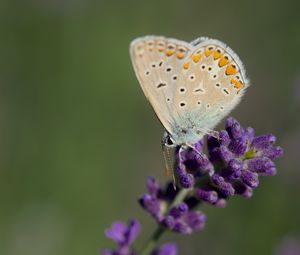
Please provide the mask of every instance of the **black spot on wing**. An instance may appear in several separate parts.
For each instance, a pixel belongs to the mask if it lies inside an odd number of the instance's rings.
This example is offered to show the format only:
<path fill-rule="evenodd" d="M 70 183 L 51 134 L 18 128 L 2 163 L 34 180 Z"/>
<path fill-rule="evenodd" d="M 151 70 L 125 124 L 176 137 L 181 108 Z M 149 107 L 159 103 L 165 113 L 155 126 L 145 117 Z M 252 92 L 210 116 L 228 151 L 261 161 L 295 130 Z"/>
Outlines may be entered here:
<path fill-rule="evenodd" d="M 165 83 L 159 83 L 157 86 L 157 88 L 159 88 L 167 86 L 167 84 Z"/>

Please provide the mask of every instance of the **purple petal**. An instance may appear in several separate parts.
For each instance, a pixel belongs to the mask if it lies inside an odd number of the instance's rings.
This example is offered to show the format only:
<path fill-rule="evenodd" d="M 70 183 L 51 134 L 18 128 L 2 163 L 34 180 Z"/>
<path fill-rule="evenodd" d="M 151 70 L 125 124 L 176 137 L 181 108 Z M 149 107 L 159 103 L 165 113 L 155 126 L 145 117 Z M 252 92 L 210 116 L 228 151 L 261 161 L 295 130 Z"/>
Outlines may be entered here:
<path fill-rule="evenodd" d="M 253 128 L 249 127 L 245 129 L 244 128 L 245 134 L 247 138 L 248 143 L 251 144 L 255 136 L 255 132 Z"/>
<path fill-rule="evenodd" d="M 199 188 L 195 190 L 196 194 L 196 197 L 201 200 L 202 200 L 211 204 L 213 204 L 217 201 L 218 197 L 218 195 L 216 191 L 212 190 L 206 190 Z"/>
<path fill-rule="evenodd" d="M 252 143 L 252 147 L 257 150 L 262 150 L 268 146 L 270 144 L 274 143 L 276 141 L 276 137 L 274 135 L 270 134 L 266 134 L 266 135 L 259 136 L 255 138 L 254 139 Z"/>
<path fill-rule="evenodd" d="M 219 208 L 225 208 L 227 204 L 227 203 L 226 199 L 219 199 L 214 203 L 214 207 L 215 206 Z"/>
<path fill-rule="evenodd" d="M 150 214 L 156 218 L 158 218 L 160 215 L 160 202 L 157 198 L 153 197 L 148 194 L 144 194 L 143 196 L 139 201 L 143 208 L 149 212 Z"/>
<path fill-rule="evenodd" d="M 230 196 L 234 195 L 234 189 L 232 185 L 230 183 L 226 182 L 225 182 L 224 178 L 217 174 L 214 174 L 211 179 L 213 184 L 217 187 L 220 192 L 226 197 L 230 197 Z"/>
<path fill-rule="evenodd" d="M 175 221 L 174 217 L 173 217 L 169 215 L 168 215 L 165 217 L 164 218 L 161 223 L 162 223 L 162 225 L 170 229 L 174 228 L 175 222 Z"/>
<path fill-rule="evenodd" d="M 185 166 L 184 162 L 179 162 L 177 165 L 176 170 L 176 174 L 180 176 L 180 175 L 184 175 L 187 174 L 186 166 Z"/>
<path fill-rule="evenodd" d="M 179 204 L 174 206 L 170 209 L 169 215 L 176 219 L 177 218 L 181 217 L 183 215 L 187 212 L 188 212 L 189 209 L 187 205 L 188 204 L 182 203 Z"/>
<path fill-rule="evenodd" d="M 283 155 L 283 149 L 281 147 L 277 146 L 276 147 L 272 145 L 269 146 L 262 151 L 262 156 L 268 157 L 272 159 L 278 158 L 279 157 Z"/>
<path fill-rule="evenodd" d="M 238 159 L 233 159 L 229 161 L 228 164 L 227 168 L 225 168 L 222 172 L 222 176 L 227 178 L 226 179 L 226 180 L 231 181 L 233 181 L 237 179 L 241 176 L 241 174 L 244 169 L 244 163 L 242 160 Z"/>
<path fill-rule="evenodd" d="M 207 147 L 209 151 L 213 150 L 215 148 L 220 146 L 220 144 L 219 140 L 211 136 L 208 136 L 207 141 Z"/>
<path fill-rule="evenodd" d="M 148 190 L 151 195 L 157 195 L 160 189 L 160 185 L 159 184 L 155 179 L 156 178 L 154 178 L 150 176 L 150 177 L 147 178 L 147 188 Z"/>
<path fill-rule="evenodd" d="M 167 244 L 163 244 L 159 249 L 157 253 L 154 254 L 156 255 L 177 255 L 177 247 L 175 243 L 165 243 Z"/>
<path fill-rule="evenodd" d="M 206 215 L 201 212 L 197 211 L 191 211 L 193 212 L 189 212 L 184 218 L 185 218 L 185 222 L 194 230 L 201 230 L 205 227 L 205 223 L 207 218 Z"/>
<path fill-rule="evenodd" d="M 185 188 L 189 188 L 193 186 L 195 181 L 193 175 L 191 174 L 186 174 L 179 176 L 179 181 L 182 187 Z"/>
<path fill-rule="evenodd" d="M 246 198 L 248 198 L 252 197 L 253 193 L 253 189 L 246 185 L 242 183 L 236 183 L 234 184 L 235 192 L 238 194 Z"/>
<path fill-rule="evenodd" d="M 182 222 L 178 221 L 180 222 L 176 222 L 174 228 L 172 229 L 176 232 L 183 234 L 191 234 L 193 232 L 192 228 L 185 223 L 186 222 Z"/>
<path fill-rule="evenodd" d="M 228 146 L 231 140 L 229 135 L 227 131 L 225 130 L 221 130 L 219 133 L 220 143 L 221 145 Z"/>
<path fill-rule="evenodd" d="M 140 224 L 137 220 L 133 219 L 134 220 L 131 220 L 128 227 L 127 238 L 127 244 L 130 245 L 132 244 L 140 232 L 141 228 Z"/>
<path fill-rule="evenodd" d="M 109 249 L 105 249 L 101 251 L 101 254 L 104 255 L 114 255 L 114 251 L 113 251 Z"/>
<path fill-rule="evenodd" d="M 247 185 L 252 188 L 254 188 L 258 187 L 259 183 L 258 176 L 258 174 L 250 171 L 248 170 L 246 170 L 242 172 L 242 174 L 241 178 L 243 182 Z"/>
<path fill-rule="evenodd" d="M 244 130 L 238 121 L 231 117 L 229 117 L 226 122 L 226 130 L 231 138 L 236 139 L 240 138 L 244 133 Z"/>
<path fill-rule="evenodd" d="M 223 145 L 222 144 L 219 148 L 219 155 L 221 159 L 227 162 L 231 160 L 233 157 L 233 156 L 232 152 L 228 149 L 229 148 Z"/>
<path fill-rule="evenodd" d="M 248 146 L 247 141 L 247 136 L 245 135 L 242 136 L 236 139 L 232 140 L 229 146 L 230 151 L 239 156 L 245 155 L 244 154 L 246 151 Z"/>
<path fill-rule="evenodd" d="M 270 159 L 266 157 L 255 157 L 257 158 L 250 159 L 246 161 L 247 166 L 249 170 L 257 172 L 257 173 L 265 175 L 269 175 L 269 173 L 273 173 L 276 172 L 275 165 L 275 163 Z"/>
<path fill-rule="evenodd" d="M 113 240 L 117 243 L 119 244 L 123 244 L 126 240 L 125 235 L 127 231 L 127 225 L 122 222 L 118 221 L 117 221 L 112 224 L 112 225 L 110 229 L 105 230 L 105 235 L 109 238 Z"/>
<path fill-rule="evenodd" d="M 204 144 L 204 139 L 199 140 L 196 144 L 195 142 L 194 146 L 198 151 L 202 151 Z"/>

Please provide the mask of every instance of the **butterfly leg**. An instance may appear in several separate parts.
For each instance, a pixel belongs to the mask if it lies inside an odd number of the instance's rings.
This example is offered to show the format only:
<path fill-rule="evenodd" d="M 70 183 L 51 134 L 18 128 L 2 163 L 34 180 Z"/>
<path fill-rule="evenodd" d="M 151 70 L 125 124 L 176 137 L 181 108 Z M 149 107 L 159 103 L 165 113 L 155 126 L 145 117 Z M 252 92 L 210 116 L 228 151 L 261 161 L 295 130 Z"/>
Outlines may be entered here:
<path fill-rule="evenodd" d="M 187 146 L 193 150 L 197 153 L 200 154 L 198 155 L 204 159 L 205 157 L 206 159 L 206 155 L 202 152 L 197 149 L 194 145 L 186 143 L 186 147 Z"/>
<path fill-rule="evenodd" d="M 209 135 L 217 139 L 218 140 L 220 139 L 219 132 L 214 130 L 201 128 L 198 128 L 197 130 L 202 133 Z"/>

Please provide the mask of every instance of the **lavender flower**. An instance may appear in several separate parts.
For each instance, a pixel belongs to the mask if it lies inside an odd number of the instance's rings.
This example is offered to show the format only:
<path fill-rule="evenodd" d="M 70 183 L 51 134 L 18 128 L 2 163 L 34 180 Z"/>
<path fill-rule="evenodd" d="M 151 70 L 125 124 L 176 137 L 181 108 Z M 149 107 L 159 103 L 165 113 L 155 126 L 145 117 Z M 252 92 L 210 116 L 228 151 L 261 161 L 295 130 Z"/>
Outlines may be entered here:
<path fill-rule="evenodd" d="M 200 140 L 194 145 L 195 149 L 189 148 L 178 148 L 176 152 L 175 173 L 177 184 L 177 190 L 173 189 L 171 183 L 167 184 L 166 188 L 161 188 L 154 178 L 149 177 L 147 181 L 148 193 L 144 194 L 140 199 L 140 203 L 144 209 L 150 213 L 156 220 L 159 224 L 172 231 L 184 234 L 190 234 L 196 230 L 202 230 L 205 226 L 206 216 L 200 211 L 194 209 L 199 203 L 204 202 L 208 203 L 217 207 L 225 207 L 228 199 L 236 194 L 248 198 L 253 195 L 253 190 L 259 186 L 259 176 L 270 176 L 276 174 L 276 168 L 273 160 L 282 155 L 283 151 L 280 147 L 273 146 L 276 140 L 275 136 L 270 134 L 256 137 L 253 129 L 249 127 L 244 129 L 237 120 L 228 117 L 225 130 L 219 131 L 219 139 L 209 136 L 207 142 L 208 156 L 203 153 L 204 143 L 204 139 Z M 174 198 L 181 190 L 186 190 L 184 199 L 177 204 L 173 202 Z"/>
<path fill-rule="evenodd" d="M 128 225 L 120 221 L 114 222 L 110 228 L 105 231 L 106 236 L 116 242 L 117 246 L 116 250 L 109 249 L 105 249 L 102 251 L 102 255 L 136 255 L 137 253 L 133 250 L 132 245 L 136 238 L 139 234 L 141 228 L 139 222 L 133 218 Z M 175 243 L 166 243 L 157 248 L 156 247 L 150 255 L 177 255 L 177 247 Z"/>
<path fill-rule="evenodd" d="M 171 202 L 177 194 L 178 189 L 174 189 L 171 183 L 168 183 L 164 190 L 160 187 L 156 180 L 152 177 L 148 177 L 147 183 L 148 193 L 144 194 L 140 199 L 140 203 L 144 209 L 148 211 L 157 221 L 158 223 L 167 228 L 176 232 L 184 234 L 191 234 L 195 230 L 200 230 L 204 228 L 206 217 L 202 212 L 198 211 L 191 211 L 187 203 L 182 202 L 174 205 L 169 206 Z"/>
<path fill-rule="evenodd" d="M 204 138 L 194 144 L 192 148 L 176 148 L 174 171 L 176 183 L 169 182 L 163 187 L 152 177 L 147 178 L 147 188 L 148 192 L 141 196 L 139 200 L 141 206 L 155 219 L 159 226 L 141 255 L 177 255 L 177 246 L 173 243 L 167 243 L 157 248 L 156 243 L 164 231 L 168 230 L 182 234 L 190 234 L 195 231 L 204 229 L 207 216 L 196 207 L 204 202 L 220 208 L 225 207 L 229 198 L 236 194 L 248 198 L 252 196 L 254 189 L 259 187 L 259 176 L 271 176 L 276 174 L 276 168 L 274 160 L 283 154 L 283 150 L 279 147 L 274 145 L 276 138 L 271 134 L 256 136 L 253 128 L 243 128 L 239 122 L 232 118 L 227 118 L 225 130 L 220 131 L 217 138 L 209 136 L 205 147 Z M 103 255 L 137 255 L 132 246 L 140 230 L 140 225 L 136 220 L 132 220 L 128 226 L 121 222 L 116 222 L 106 231 L 106 235 L 117 243 L 117 250 L 105 249 Z M 207 154 L 203 153 L 207 148 Z"/>
<path fill-rule="evenodd" d="M 273 160 L 282 155 L 283 151 L 280 147 L 274 145 L 276 138 L 270 134 L 255 137 L 254 130 L 250 127 L 244 128 L 233 118 L 228 118 L 226 124 L 225 130 L 219 131 L 219 139 L 209 136 L 207 141 L 208 157 L 202 152 L 203 146 L 203 140 L 198 142 L 195 147 L 204 154 L 198 155 L 193 149 L 178 150 L 177 155 L 177 173 L 180 185 L 184 188 L 190 187 L 195 187 L 195 197 L 202 201 L 221 207 L 225 205 L 226 199 L 236 194 L 246 197 L 251 197 L 254 189 L 258 187 L 259 183 L 259 176 L 271 176 L 276 174 L 276 168 Z M 187 177 L 194 181 L 186 181 Z"/>

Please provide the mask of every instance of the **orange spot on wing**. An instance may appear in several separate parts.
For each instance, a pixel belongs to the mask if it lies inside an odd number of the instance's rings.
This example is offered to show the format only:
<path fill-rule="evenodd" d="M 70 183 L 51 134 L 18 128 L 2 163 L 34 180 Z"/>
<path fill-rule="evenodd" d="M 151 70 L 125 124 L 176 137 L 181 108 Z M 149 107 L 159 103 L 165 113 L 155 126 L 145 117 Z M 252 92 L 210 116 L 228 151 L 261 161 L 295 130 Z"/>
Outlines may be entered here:
<path fill-rule="evenodd" d="M 234 84 L 234 88 L 238 89 L 239 90 L 243 87 L 243 83 L 239 80 L 235 79 L 232 79 L 231 82 L 231 84 Z"/>
<path fill-rule="evenodd" d="M 193 60 L 195 63 L 199 62 L 200 58 L 201 58 L 201 54 L 196 54 L 193 56 Z"/>
<path fill-rule="evenodd" d="M 190 64 L 191 63 L 187 62 L 183 64 L 183 68 L 186 69 L 188 69 L 190 65 Z"/>
<path fill-rule="evenodd" d="M 237 71 L 235 66 L 233 65 L 228 65 L 225 72 L 227 76 L 228 75 L 234 75 Z"/>
<path fill-rule="evenodd" d="M 219 67 L 222 67 L 229 63 L 229 61 L 228 57 L 222 57 L 219 61 L 218 65 L 219 63 Z"/>
<path fill-rule="evenodd" d="M 214 58 L 215 60 L 220 58 L 222 54 L 221 52 L 215 51 L 214 54 Z"/>
<path fill-rule="evenodd" d="M 185 56 L 186 55 L 182 52 L 178 52 L 177 54 L 177 58 L 180 59 L 184 58 Z"/>
<path fill-rule="evenodd" d="M 213 52 L 213 49 L 206 49 L 205 51 L 205 55 L 206 57 L 210 56 Z"/>
<path fill-rule="evenodd" d="M 167 56 L 172 56 L 174 54 L 174 50 L 167 50 L 166 53 Z"/>

